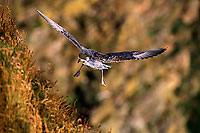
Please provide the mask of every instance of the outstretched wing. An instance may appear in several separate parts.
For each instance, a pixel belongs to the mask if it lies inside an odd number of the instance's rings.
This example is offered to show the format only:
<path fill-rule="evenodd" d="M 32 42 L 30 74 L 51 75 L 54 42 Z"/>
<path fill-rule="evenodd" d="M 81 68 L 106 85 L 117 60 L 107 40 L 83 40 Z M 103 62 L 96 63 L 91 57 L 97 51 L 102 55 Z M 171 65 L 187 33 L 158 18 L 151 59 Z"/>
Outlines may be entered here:
<path fill-rule="evenodd" d="M 52 20 L 50 19 L 38 10 L 36 8 L 35 10 L 50 24 L 50 25 L 55 29 L 64 35 L 77 47 L 78 47 L 79 50 L 84 53 L 84 52 L 86 48 L 81 45 L 72 35 L 59 25 Z"/>
<path fill-rule="evenodd" d="M 103 59 L 102 58 L 103 63 L 119 62 L 129 60 L 140 60 L 150 58 L 154 56 L 158 56 L 157 55 L 162 53 L 166 50 L 165 48 L 161 48 L 161 49 L 154 50 L 144 51 L 129 51 L 125 52 L 111 53 L 106 54 L 102 57 Z"/>

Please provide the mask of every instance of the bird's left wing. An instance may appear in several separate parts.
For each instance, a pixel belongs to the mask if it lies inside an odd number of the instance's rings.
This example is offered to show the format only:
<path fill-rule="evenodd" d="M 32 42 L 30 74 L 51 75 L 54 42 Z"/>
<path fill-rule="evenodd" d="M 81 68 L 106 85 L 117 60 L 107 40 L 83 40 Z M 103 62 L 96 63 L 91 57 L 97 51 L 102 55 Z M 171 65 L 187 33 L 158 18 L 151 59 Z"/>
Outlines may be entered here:
<path fill-rule="evenodd" d="M 56 23 L 52 20 L 50 19 L 38 10 L 36 8 L 35 10 L 50 24 L 54 29 L 55 29 L 67 37 L 80 51 L 84 53 L 84 52 L 86 48 L 81 45 L 71 34 L 62 27 Z"/>
<path fill-rule="evenodd" d="M 150 58 L 154 56 L 158 56 L 156 55 L 163 53 L 166 49 L 164 48 L 159 49 L 146 51 L 129 51 L 125 52 L 111 53 L 105 54 L 102 58 L 102 62 L 105 63 L 119 62 L 129 60 L 140 60 Z"/>

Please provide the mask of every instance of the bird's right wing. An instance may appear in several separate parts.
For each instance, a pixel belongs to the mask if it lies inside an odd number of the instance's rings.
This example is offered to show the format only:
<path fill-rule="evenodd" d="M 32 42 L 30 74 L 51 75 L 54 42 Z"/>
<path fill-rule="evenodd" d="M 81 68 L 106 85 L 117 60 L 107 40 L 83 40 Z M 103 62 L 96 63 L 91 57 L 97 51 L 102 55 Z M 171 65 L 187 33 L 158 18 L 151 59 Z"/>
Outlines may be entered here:
<path fill-rule="evenodd" d="M 144 51 L 129 51 L 123 52 L 113 53 L 109 53 L 102 56 L 102 59 L 103 63 L 107 63 L 118 62 L 130 60 L 140 60 L 150 58 L 154 56 L 158 56 L 157 55 L 162 53 L 166 50 L 165 48 L 161 48 L 161 49 L 152 50 Z"/>
<path fill-rule="evenodd" d="M 71 34 L 62 27 L 56 23 L 52 20 L 50 19 L 38 10 L 36 9 L 35 9 L 47 22 L 48 23 L 55 29 L 67 37 L 80 51 L 84 53 L 84 51 L 87 49 L 81 45 Z"/>

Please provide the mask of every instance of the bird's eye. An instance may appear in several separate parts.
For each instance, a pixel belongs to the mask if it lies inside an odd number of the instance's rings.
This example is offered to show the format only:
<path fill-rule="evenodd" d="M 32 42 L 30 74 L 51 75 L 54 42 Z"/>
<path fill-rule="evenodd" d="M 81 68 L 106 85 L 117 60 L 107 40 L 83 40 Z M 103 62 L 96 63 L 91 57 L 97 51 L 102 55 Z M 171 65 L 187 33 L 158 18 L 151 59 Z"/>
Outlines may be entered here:
<path fill-rule="evenodd" d="M 79 56 L 80 58 L 86 60 L 86 55 L 82 53 L 80 53 Z"/>

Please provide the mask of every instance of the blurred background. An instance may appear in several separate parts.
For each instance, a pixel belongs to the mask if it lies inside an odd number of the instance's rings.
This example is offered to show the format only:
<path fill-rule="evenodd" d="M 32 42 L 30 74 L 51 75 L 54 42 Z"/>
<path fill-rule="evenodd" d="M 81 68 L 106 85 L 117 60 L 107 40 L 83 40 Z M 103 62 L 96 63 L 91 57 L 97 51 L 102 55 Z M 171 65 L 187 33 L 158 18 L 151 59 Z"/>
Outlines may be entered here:
<path fill-rule="evenodd" d="M 10 0 L 10 6 L 13 11 L 18 27 L 26 32 L 27 44 L 34 53 L 35 65 L 44 71 L 43 76 L 53 81 L 58 80 L 56 87 L 58 91 L 58 95 L 67 95 L 70 101 L 77 101 L 77 106 L 78 110 L 81 114 L 89 119 L 89 123 L 94 126 L 100 125 L 104 131 L 112 130 L 115 133 L 122 132 L 126 133 L 137 132 L 141 133 L 154 132 L 196 132 L 200 131 L 200 47 L 200 4 L 199 0 L 183 0 L 179 1 L 175 0 L 84 0 L 59 0 L 55 1 L 49 0 Z M 148 60 L 138 61 L 129 61 L 121 63 L 112 63 L 113 68 L 109 70 L 105 71 L 105 79 L 107 86 L 103 87 L 101 84 L 101 72 L 90 68 L 84 67 L 79 78 L 74 78 L 73 75 L 79 68 L 81 64 L 77 64 L 79 50 L 61 34 L 56 31 L 41 18 L 34 8 L 39 10 L 69 31 L 83 46 L 105 53 L 135 50 L 147 50 L 168 47 L 167 51 L 161 55 Z M 1 0 L 3 4 L 6 4 L 6 0 Z"/>

